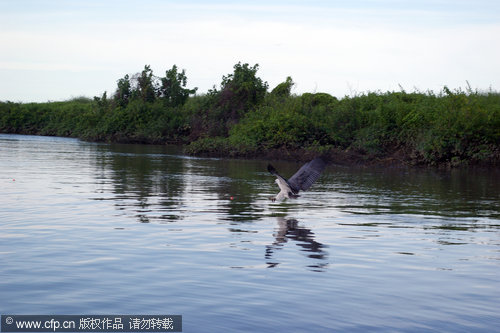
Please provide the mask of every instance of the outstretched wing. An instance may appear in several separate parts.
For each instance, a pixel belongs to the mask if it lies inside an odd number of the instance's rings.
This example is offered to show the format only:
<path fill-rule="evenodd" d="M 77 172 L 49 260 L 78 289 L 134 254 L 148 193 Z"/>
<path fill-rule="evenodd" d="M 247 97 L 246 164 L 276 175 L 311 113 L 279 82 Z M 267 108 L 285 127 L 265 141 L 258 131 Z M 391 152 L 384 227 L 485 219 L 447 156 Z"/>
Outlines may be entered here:
<path fill-rule="evenodd" d="M 326 162 L 322 158 L 318 157 L 303 165 L 288 181 L 289 184 L 294 191 L 298 192 L 301 190 L 305 190 L 309 189 L 312 185 L 319 177 L 326 166 Z"/>
<path fill-rule="evenodd" d="M 280 175 L 274 167 L 270 164 L 269 163 L 267 168 L 270 173 L 280 179 L 290 187 L 291 187 L 293 191 L 293 187 L 289 184 L 288 180 Z"/>

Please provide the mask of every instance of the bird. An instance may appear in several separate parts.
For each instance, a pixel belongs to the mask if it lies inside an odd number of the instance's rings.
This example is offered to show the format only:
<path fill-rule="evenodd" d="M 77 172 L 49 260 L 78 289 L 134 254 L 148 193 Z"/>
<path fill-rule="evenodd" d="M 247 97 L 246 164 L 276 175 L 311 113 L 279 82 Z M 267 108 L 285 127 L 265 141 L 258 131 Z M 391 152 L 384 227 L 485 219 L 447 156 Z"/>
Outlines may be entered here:
<path fill-rule="evenodd" d="M 280 201 L 286 198 L 299 198 L 298 191 L 304 191 L 310 188 L 312 185 L 319 177 L 326 166 L 326 163 L 324 159 L 320 157 L 316 157 L 316 158 L 306 163 L 291 177 L 288 180 L 279 174 L 275 168 L 270 164 L 268 164 L 267 169 L 270 173 L 276 177 L 275 181 L 280 188 L 280 192 L 275 196 L 270 197 L 270 201 Z"/>

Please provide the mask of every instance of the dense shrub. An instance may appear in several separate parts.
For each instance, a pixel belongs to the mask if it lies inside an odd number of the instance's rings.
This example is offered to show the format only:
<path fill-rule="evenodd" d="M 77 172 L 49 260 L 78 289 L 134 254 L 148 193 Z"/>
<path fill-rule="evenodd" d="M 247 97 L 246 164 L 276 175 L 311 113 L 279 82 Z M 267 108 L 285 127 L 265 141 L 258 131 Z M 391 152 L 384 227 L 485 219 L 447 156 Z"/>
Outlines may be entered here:
<path fill-rule="evenodd" d="M 0 132 L 81 137 L 88 140 L 153 143 L 189 143 L 187 151 L 194 154 L 211 154 L 237 156 L 258 156 L 270 151 L 307 149 L 324 152 L 331 150 L 357 153 L 367 159 L 388 157 L 397 152 L 409 163 L 460 165 L 470 163 L 498 164 L 500 160 L 500 94 L 494 92 L 482 93 L 475 91 L 452 91 L 445 87 L 441 93 L 375 92 L 339 99 L 324 93 L 293 95 L 290 90 L 294 84 L 290 76 L 268 93 L 268 84 L 257 76 L 258 65 L 239 64 L 234 65 L 234 72 L 223 77 L 219 90 L 215 88 L 204 95 L 191 96 L 197 89 L 187 89 L 185 71 L 178 71 L 175 65 L 161 78 L 155 77 L 148 66 L 140 73 L 118 79 L 116 91 L 110 100 L 105 93 L 93 99 L 79 97 L 65 102 L 27 103 L 0 102 Z"/>

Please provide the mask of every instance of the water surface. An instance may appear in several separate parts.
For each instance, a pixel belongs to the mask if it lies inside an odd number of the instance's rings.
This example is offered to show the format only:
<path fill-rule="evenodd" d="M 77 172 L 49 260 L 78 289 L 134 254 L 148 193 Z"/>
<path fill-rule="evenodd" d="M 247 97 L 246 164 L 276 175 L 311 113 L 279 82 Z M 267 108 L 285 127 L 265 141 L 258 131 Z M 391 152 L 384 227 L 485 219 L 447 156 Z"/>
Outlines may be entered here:
<path fill-rule="evenodd" d="M 267 199 L 279 190 L 266 170 L 267 161 L 188 158 L 176 147 L 87 143 L 74 139 L 0 134 L 0 313 L 29 314 L 181 314 L 185 332 L 246 331 L 271 332 L 302 331 L 493 332 L 500 326 L 500 172 L 493 170 L 451 170 L 354 169 L 330 165 L 314 186 L 297 200 L 274 204 Z M 287 162 L 274 162 L 275 167 L 285 176 L 291 175 L 300 165 Z"/>

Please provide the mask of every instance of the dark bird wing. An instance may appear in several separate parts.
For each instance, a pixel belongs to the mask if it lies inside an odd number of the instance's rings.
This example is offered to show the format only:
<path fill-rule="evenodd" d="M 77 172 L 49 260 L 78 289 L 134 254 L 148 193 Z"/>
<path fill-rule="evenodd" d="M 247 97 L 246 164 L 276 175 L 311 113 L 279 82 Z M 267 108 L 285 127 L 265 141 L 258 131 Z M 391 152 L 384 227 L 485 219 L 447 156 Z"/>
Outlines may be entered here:
<path fill-rule="evenodd" d="M 320 157 L 318 157 L 303 165 L 288 181 L 288 183 L 294 191 L 298 192 L 301 190 L 305 190 L 309 189 L 312 185 L 319 177 L 326 166 L 326 162 Z"/>
<path fill-rule="evenodd" d="M 289 183 L 287 179 L 280 175 L 274 167 L 270 164 L 269 163 L 267 168 L 270 173 L 278 178 L 280 178 L 282 180 L 292 188 L 293 191 L 293 188 Z"/>

